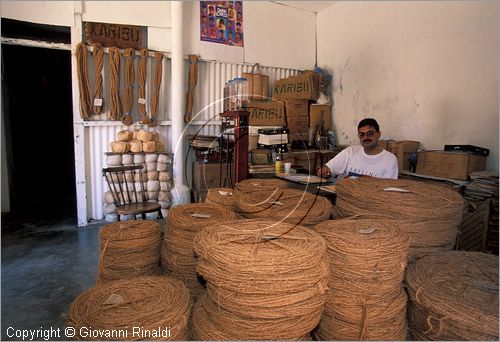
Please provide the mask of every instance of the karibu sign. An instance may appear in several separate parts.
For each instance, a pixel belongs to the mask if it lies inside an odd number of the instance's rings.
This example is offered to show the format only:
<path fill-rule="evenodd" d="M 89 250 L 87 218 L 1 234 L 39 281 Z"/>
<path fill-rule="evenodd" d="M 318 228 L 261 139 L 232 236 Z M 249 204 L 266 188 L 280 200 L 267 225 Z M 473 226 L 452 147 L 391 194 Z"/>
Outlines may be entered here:
<path fill-rule="evenodd" d="M 99 43 L 105 47 L 131 48 L 138 49 L 145 47 L 145 27 L 129 25 L 125 25 L 102 23 L 85 22 L 85 26 L 86 42 L 92 44 Z"/>

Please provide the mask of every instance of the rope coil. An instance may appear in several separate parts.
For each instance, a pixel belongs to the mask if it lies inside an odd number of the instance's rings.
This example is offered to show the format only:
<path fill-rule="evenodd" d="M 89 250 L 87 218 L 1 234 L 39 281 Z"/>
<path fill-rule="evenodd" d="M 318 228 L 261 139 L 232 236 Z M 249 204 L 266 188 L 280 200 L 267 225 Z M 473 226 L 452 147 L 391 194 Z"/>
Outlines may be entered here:
<path fill-rule="evenodd" d="M 319 323 L 327 291 L 328 266 L 326 262 L 326 248 L 324 239 L 312 230 L 303 227 L 281 222 L 258 220 L 238 220 L 208 227 L 197 234 L 194 240 L 194 249 L 199 258 L 197 270 L 207 283 L 207 296 L 200 299 L 193 315 L 194 334 L 201 340 L 213 339 L 226 340 L 254 339 L 263 340 L 295 340 L 303 338 Z"/>
<path fill-rule="evenodd" d="M 124 51 L 125 61 L 125 87 L 123 108 L 124 110 L 124 114 L 121 118 L 122 123 L 128 126 L 132 125 L 133 121 L 132 109 L 133 107 L 133 87 L 135 80 L 134 62 L 135 52 L 134 48 L 128 48 Z"/>
<path fill-rule="evenodd" d="M 235 211 L 237 208 L 236 194 L 235 196 L 233 189 L 229 188 L 215 188 L 211 189 L 208 189 L 207 195 L 204 203 L 215 204 L 220 205 L 230 210 Z"/>
<path fill-rule="evenodd" d="M 140 123 L 149 125 L 151 122 L 149 116 L 147 115 L 146 104 L 147 100 L 146 99 L 146 89 L 147 73 L 148 51 L 147 49 L 140 49 L 140 59 L 138 69 L 139 96 L 138 101 L 138 110 L 140 117 Z"/>
<path fill-rule="evenodd" d="M 96 286 L 83 293 L 71 304 L 66 321 L 66 326 L 74 328 L 76 333 L 73 339 L 82 340 L 186 340 L 188 336 L 187 329 L 191 304 L 189 293 L 185 286 L 178 280 L 167 277 L 137 277 L 130 279 L 124 279 Z M 118 334 L 121 331 L 121 336 L 103 336 L 90 333 L 80 334 L 91 330 Z M 159 336 L 149 335 L 143 336 L 134 334 L 134 328 L 141 328 L 140 334 L 159 330 Z"/>
<path fill-rule="evenodd" d="M 94 77 L 95 75 L 94 84 L 94 90 L 93 97 L 94 101 L 93 106 L 93 113 L 97 115 L 102 114 L 104 110 L 103 87 L 103 74 L 102 76 L 104 61 L 104 50 L 101 44 L 97 43 L 93 47 L 94 69 Z M 96 105 L 96 100 L 101 102 L 100 105 Z"/>
<path fill-rule="evenodd" d="M 110 120 L 117 120 L 121 117 L 120 114 L 122 112 L 120 96 L 120 50 L 115 47 L 110 47 L 109 50 L 110 79 L 110 98 L 111 102 L 110 109 Z"/>
<path fill-rule="evenodd" d="M 499 263 L 498 256 L 476 252 L 448 251 L 427 256 L 422 258 L 408 268 L 406 278 L 406 282 L 410 299 L 410 304 L 408 308 L 409 329 L 413 337 L 426 340 L 498 340 L 499 336 L 498 283 L 498 275 Z"/>
<path fill-rule="evenodd" d="M 130 221 L 122 221 L 109 224 L 102 227 L 99 233 L 100 241 L 100 254 L 97 280 L 98 284 L 118 279 L 144 276 L 159 275 L 161 271 L 159 266 L 160 260 L 160 245 L 161 241 L 160 226 L 156 222 L 140 220 L 141 221 L 132 220 Z"/>
<path fill-rule="evenodd" d="M 272 191 L 276 189 L 284 189 L 288 187 L 288 183 L 284 180 L 274 179 L 247 179 L 240 182 L 235 185 L 235 190 L 246 194 L 254 192 L 266 191 Z"/>
<path fill-rule="evenodd" d="M 327 252 L 331 273 L 328 283 L 329 290 L 322 319 L 315 336 L 322 340 L 356 340 L 360 339 L 381 340 L 406 340 L 406 295 L 402 288 L 410 237 L 397 225 L 397 221 L 384 221 L 341 219 L 322 222 L 313 229 L 327 241 Z"/>
<path fill-rule="evenodd" d="M 88 52 L 87 47 L 84 43 L 80 42 L 76 47 L 77 69 L 77 74 L 79 86 L 80 104 L 80 115 L 83 120 L 90 120 L 92 113 L 92 106 L 90 92 L 90 87 L 87 68 L 88 68 Z"/>
<path fill-rule="evenodd" d="M 152 89 L 151 100 L 151 106 L 150 111 L 151 117 L 149 127 L 157 127 L 157 114 L 159 102 L 159 96 L 161 84 L 162 77 L 163 63 L 163 54 L 159 52 L 154 52 L 153 60 L 154 62 L 154 72 Z"/>

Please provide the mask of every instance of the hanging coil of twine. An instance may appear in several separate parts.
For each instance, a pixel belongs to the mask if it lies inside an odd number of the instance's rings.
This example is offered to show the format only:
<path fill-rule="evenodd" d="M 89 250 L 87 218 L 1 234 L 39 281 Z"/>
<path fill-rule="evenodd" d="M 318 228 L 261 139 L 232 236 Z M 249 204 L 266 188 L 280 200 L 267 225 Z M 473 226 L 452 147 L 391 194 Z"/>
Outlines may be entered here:
<path fill-rule="evenodd" d="M 147 49 L 140 49 L 140 59 L 138 67 L 138 84 L 139 88 L 138 103 L 138 110 L 140 117 L 140 124 L 150 124 L 150 119 L 147 114 L 146 105 L 147 100 L 146 99 L 146 91 L 147 73 L 148 51 Z"/>
<path fill-rule="evenodd" d="M 157 275 L 161 273 L 160 264 L 160 246 L 161 240 L 159 224 L 153 221 L 137 220 L 130 221 L 122 221 L 109 224 L 102 227 L 99 233 L 100 239 L 100 253 L 98 275 L 98 283 L 102 283 L 113 280 L 141 276 Z"/>
<path fill-rule="evenodd" d="M 111 102 L 110 107 L 110 120 L 118 120 L 120 117 L 120 113 L 122 112 L 120 96 L 120 50 L 115 47 L 110 47 L 109 50 L 110 79 L 110 98 Z"/>
<path fill-rule="evenodd" d="M 104 61 L 104 50 L 101 44 L 97 43 L 93 46 L 94 69 L 94 73 L 95 77 L 94 81 L 93 106 L 93 113 L 97 115 L 103 113 L 104 106 L 103 91 L 103 74 L 102 76 Z"/>
<path fill-rule="evenodd" d="M 317 325 L 320 319 L 326 295 L 326 286 L 329 273 L 326 258 L 326 248 L 324 239 L 312 230 L 287 223 L 265 220 L 237 220 L 207 227 L 196 235 L 194 241 L 194 249 L 199 258 L 197 271 L 207 281 L 208 297 L 201 305 L 201 311 L 194 313 L 194 324 L 195 334 L 202 339 L 208 338 L 207 334 L 219 334 L 220 339 L 241 340 L 239 339 L 286 340 L 301 339 Z M 211 326 L 217 331 L 206 331 L 206 326 Z"/>
<path fill-rule="evenodd" d="M 167 277 L 137 277 L 130 279 L 124 279 L 96 286 L 81 294 L 72 304 L 67 315 L 66 326 L 75 328 L 76 334 L 74 339 L 79 340 L 186 340 L 188 336 L 188 326 L 191 304 L 189 293 L 185 286 L 178 280 Z M 82 336 L 81 331 L 86 333 Z M 105 335 L 97 334 L 100 332 Z"/>
<path fill-rule="evenodd" d="M 235 211 L 237 207 L 237 203 L 235 193 L 234 195 L 233 189 L 229 188 L 215 188 L 211 189 L 208 189 L 207 195 L 204 203 L 215 204 L 220 205 L 232 211 Z"/>
<path fill-rule="evenodd" d="M 476 252 L 454 251 L 447 251 L 421 258 L 407 269 L 406 282 L 411 303 L 408 308 L 409 330 L 414 337 L 426 340 L 499 340 L 499 322 L 498 279 L 499 263 L 498 256 Z"/>
<path fill-rule="evenodd" d="M 337 197 L 334 216 L 339 217 L 349 217 L 379 219 L 396 219 L 406 221 L 402 225 L 411 236 L 409 261 L 412 262 L 429 251 L 435 251 L 454 248 L 457 232 L 457 227 L 462 219 L 464 201 L 461 195 L 447 186 L 440 184 L 433 184 L 410 180 L 399 180 L 361 178 L 357 179 L 346 179 L 337 183 L 336 188 Z"/>
<path fill-rule="evenodd" d="M 162 78 L 163 54 L 160 52 L 154 52 L 153 57 L 154 66 L 153 64 L 154 71 L 153 82 L 152 86 L 151 103 L 150 114 L 151 116 L 149 124 L 149 127 L 157 127 L 157 114 L 159 102 L 159 97 Z"/>
<path fill-rule="evenodd" d="M 193 246 L 193 241 L 195 234 L 199 231 L 212 224 L 219 224 L 228 221 L 232 221 L 237 218 L 235 213 L 229 210 L 217 205 L 202 203 L 191 203 L 193 204 L 179 205 L 171 208 L 168 215 L 161 252 L 161 259 L 163 267 L 169 274 L 186 282 L 186 286 L 190 289 L 193 297 L 196 298 L 203 288 L 197 280 L 196 269 L 196 261 Z"/>
<path fill-rule="evenodd" d="M 87 68 L 88 68 L 88 52 L 87 47 L 82 41 L 76 46 L 77 70 L 77 74 L 79 86 L 80 110 L 80 115 L 83 120 L 90 120 L 92 113 L 92 105 L 90 93 L 90 87 Z"/>
<path fill-rule="evenodd" d="M 402 288 L 410 237 L 397 225 L 399 221 L 338 219 L 322 222 L 313 229 L 326 239 L 328 260 L 332 271 L 328 283 L 329 290 L 322 321 L 316 333 L 317 337 L 326 340 L 355 340 L 359 339 L 382 340 L 406 340 L 406 296 Z"/>
<path fill-rule="evenodd" d="M 247 193 L 257 192 L 264 191 L 272 191 L 276 189 L 284 189 L 288 187 L 288 183 L 285 181 L 280 179 L 276 179 L 247 179 L 240 182 L 236 184 L 235 189 L 236 190 L 246 194 Z"/>
<path fill-rule="evenodd" d="M 244 217 L 249 218 L 266 218 L 271 217 L 276 220 L 285 221 L 290 223 L 311 226 L 330 218 L 332 209 L 332 204 L 328 199 L 311 193 L 295 189 L 276 189 L 271 192 L 260 191 L 243 194 L 238 194 L 237 199 L 238 213 Z"/>
<path fill-rule="evenodd" d="M 134 48 L 128 48 L 124 51 L 125 61 L 125 82 L 124 101 L 123 106 L 124 114 L 120 117 L 123 124 L 128 126 L 132 125 L 133 121 L 133 116 L 132 112 L 133 104 L 133 87 L 135 80 L 134 62 L 135 52 Z"/>

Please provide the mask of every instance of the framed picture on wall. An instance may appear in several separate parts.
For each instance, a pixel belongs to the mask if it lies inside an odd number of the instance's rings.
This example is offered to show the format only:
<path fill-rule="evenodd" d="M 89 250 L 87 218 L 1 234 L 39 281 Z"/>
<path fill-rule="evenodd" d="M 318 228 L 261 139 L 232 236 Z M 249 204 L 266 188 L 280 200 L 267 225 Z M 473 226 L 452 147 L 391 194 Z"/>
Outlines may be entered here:
<path fill-rule="evenodd" d="M 240 0 L 236 1 L 200 1 L 200 40 L 220 44 L 243 47 L 244 46 L 243 31 L 243 2 Z"/>

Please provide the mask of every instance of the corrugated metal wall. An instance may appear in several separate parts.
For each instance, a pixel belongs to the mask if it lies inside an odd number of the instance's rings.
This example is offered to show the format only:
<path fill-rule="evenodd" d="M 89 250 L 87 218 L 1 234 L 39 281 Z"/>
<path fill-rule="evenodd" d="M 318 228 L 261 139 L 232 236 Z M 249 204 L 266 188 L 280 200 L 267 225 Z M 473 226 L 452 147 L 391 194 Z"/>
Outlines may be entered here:
<path fill-rule="evenodd" d="M 251 72 L 252 65 L 241 65 L 209 61 L 200 61 L 198 65 L 198 80 L 196 88 L 192 120 L 185 130 L 186 144 L 188 134 L 215 135 L 220 135 L 220 121 L 218 114 L 222 112 L 223 87 L 226 81 L 233 78 L 241 76 L 241 72 Z M 130 128 L 118 122 L 102 121 L 106 118 L 105 114 L 94 118 L 97 121 L 88 121 L 84 123 L 86 160 L 87 199 L 88 217 L 92 219 L 103 219 L 103 194 L 107 190 L 101 171 L 106 165 L 106 157 L 105 153 L 110 151 L 110 142 L 115 140 L 117 131 Z M 163 64 L 163 76 L 158 115 L 159 126 L 153 129 L 159 133 L 161 141 L 165 143 L 168 152 L 173 152 L 170 139 L 171 134 L 170 111 L 170 60 L 165 58 Z M 298 74 L 298 70 L 280 68 L 264 67 L 261 72 L 270 77 L 270 89 L 275 80 Z M 190 186 L 191 172 L 191 164 L 195 156 L 185 155 L 186 165 L 186 178 Z M 190 64 L 186 63 L 186 74 Z M 104 89 L 108 89 L 105 78 Z M 138 113 L 135 104 L 133 112 Z M 106 92 L 104 98 L 109 98 Z M 137 113 L 133 119 L 138 119 Z M 151 85 L 148 81 L 148 90 Z M 152 66 L 148 65 L 151 72 Z M 153 75 L 150 71 L 147 75 Z"/>

